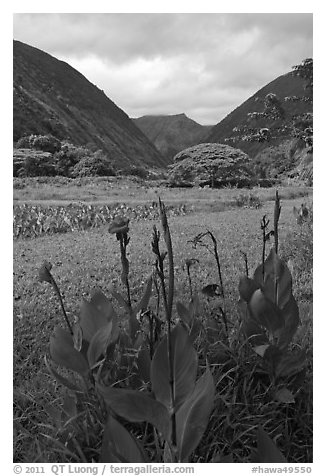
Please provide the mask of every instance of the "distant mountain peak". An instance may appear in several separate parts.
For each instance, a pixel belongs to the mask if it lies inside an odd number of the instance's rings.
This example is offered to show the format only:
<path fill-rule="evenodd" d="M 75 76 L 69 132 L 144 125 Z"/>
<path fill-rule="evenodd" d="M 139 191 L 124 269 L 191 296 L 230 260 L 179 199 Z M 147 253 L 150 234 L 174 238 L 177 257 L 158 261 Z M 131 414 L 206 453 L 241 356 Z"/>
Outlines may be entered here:
<path fill-rule="evenodd" d="M 171 162 L 174 156 L 179 152 L 184 149 L 194 145 L 200 143 L 207 134 L 211 126 L 203 126 L 190 118 L 184 113 L 170 115 L 147 115 L 134 119 L 134 122 L 153 143 L 160 152 Z"/>

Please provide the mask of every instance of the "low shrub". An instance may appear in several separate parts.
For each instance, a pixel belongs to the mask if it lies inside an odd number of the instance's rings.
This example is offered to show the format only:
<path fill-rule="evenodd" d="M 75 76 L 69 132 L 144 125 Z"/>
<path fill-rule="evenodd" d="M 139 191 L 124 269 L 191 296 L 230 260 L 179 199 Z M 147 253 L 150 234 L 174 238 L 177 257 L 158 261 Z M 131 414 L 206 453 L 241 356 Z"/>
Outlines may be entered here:
<path fill-rule="evenodd" d="M 57 138 L 50 134 L 46 135 L 35 135 L 25 136 L 21 138 L 17 141 L 17 148 L 27 148 L 39 150 L 46 152 L 52 153 L 58 152 L 61 148 L 61 142 Z"/>
<path fill-rule="evenodd" d="M 98 151 L 88 156 L 84 156 L 73 168 L 70 174 L 74 177 L 104 176 L 114 176 L 116 173 L 114 168 L 112 164 L 102 151 Z"/>
<path fill-rule="evenodd" d="M 140 166 L 129 166 L 120 171 L 120 174 L 124 176 L 128 175 L 138 177 L 144 179 L 148 178 L 149 173 L 147 170 Z"/>
<path fill-rule="evenodd" d="M 297 225 L 292 232 L 287 234 L 282 246 L 282 256 L 289 264 L 291 268 L 294 282 L 297 290 L 297 294 L 302 294 L 307 297 L 311 298 L 313 290 L 312 288 L 313 282 L 313 210 L 312 205 L 307 207 L 303 203 L 298 211 L 295 207 L 294 210 L 294 219 L 297 223 Z"/>
<path fill-rule="evenodd" d="M 259 209 L 262 205 L 260 198 L 256 194 L 252 193 L 247 194 L 241 193 L 241 194 L 237 196 L 235 202 L 236 206 L 241 207 L 250 208 L 254 208 Z"/>
<path fill-rule="evenodd" d="M 71 177 L 75 166 L 79 161 L 91 154 L 89 150 L 84 147 L 78 146 L 78 147 L 68 142 L 62 144 L 60 151 L 54 154 L 56 171 L 57 175 L 62 175 L 67 177 Z"/>
<path fill-rule="evenodd" d="M 56 175 L 55 166 L 52 153 L 28 149 L 17 149 L 14 151 L 13 162 L 13 173 L 14 177 L 27 177 L 48 176 L 52 176 Z"/>

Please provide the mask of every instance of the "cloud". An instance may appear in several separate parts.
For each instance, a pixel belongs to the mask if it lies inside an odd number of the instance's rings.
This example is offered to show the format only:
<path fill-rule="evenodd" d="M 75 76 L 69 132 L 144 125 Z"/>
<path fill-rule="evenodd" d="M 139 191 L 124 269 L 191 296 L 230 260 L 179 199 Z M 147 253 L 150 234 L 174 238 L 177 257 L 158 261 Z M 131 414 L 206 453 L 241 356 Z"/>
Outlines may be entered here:
<path fill-rule="evenodd" d="M 125 13 L 121 14 L 17 14 L 14 18 L 14 37 L 39 48 L 69 63 L 104 91 L 115 102 L 132 117 L 145 114 L 171 114 L 184 112 L 200 123 L 216 123 L 257 90 L 280 75 L 289 71 L 293 65 L 312 55 L 312 14 L 203 14 L 199 13 L 135 14 Z"/>

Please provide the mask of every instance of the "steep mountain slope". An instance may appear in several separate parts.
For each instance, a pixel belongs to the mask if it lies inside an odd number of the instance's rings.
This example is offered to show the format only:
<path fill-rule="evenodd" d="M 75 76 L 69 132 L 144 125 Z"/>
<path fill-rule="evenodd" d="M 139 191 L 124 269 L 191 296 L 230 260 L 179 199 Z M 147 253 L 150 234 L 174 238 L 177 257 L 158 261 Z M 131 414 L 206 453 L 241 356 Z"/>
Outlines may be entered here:
<path fill-rule="evenodd" d="M 307 102 L 297 102 L 285 101 L 284 98 L 290 96 L 296 96 L 300 97 L 308 95 L 308 91 L 304 89 L 305 82 L 299 77 L 295 76 L 291 72 L 277 78 L 262 88 L 228 115 L 220 122 L 211 129 L 205 140 L 209 142 L 227 143 L 233 146 L 241 149 L 253 157 L 271 144 L 267 142 L 248 142 L 244 141 L 226 142 L 225 139 L 239 135 L 232 130 L 236 127 L 241 127 L 252 124 L 252 127 L 257 127 L 254 122 L 248 123 L 248 113 L 257 111 L 261 112 L 264 106 L 259 102 L 257 98 L 263 98 L 269 93 L 274 93 L 279 97 L 285 110 L 286 114 L 284 121 L 289 121 L 290 116 L 312 111 L 312 104 Z M 275 143 L 280 143 L 290 137 L 284 137 Z M 267 127 L 271 124 L 266 122 L 263 127 Z"/>
<path fill-rule="evenodd" d="M 143 165 L 160 167 L 165 166 L 166 161 L 148 139 L 125 113 L 110 100 L 104 93 L 68 64 L 55 58 L 40 50 L 18 41 L 14 41 L 14 113 L 13 128 L 15 142 L 24 135 L 35 134 L 52 134 L 61 140 L 66 139 L 77 145 L 86 145 L 101 149 L 122 169 L 132 165 L 139 166 Z"/>
<path fill-rule="evenodd" d="M 146 116 L 134 119 L 135 123 L 152 142 L 161 153 L 163 155 L 171 162 L 173 158 L 179 151 L 201 142 L 203 137 L 206 136 L 211 127 L 212 126 L 203 126 L 192 120 L 182 113 L 177 115 L 168 115 Z"/>

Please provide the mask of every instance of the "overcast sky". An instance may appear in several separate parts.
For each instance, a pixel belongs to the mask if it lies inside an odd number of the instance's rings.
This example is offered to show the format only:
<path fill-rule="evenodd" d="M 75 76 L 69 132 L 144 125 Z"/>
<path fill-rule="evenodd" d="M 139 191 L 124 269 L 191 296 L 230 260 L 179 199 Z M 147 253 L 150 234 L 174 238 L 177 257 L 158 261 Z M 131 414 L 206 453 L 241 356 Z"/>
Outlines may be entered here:
<path fill-rule="evenodd" d="M 37 14 L 14 14 L 14 38 L 41 49 L 73 66 L 101 89 L 132 118 L 146 115 L 186 113 L 189 117 L 202 124 L 215 124 L 259 89 L 277 77 L 291 70 L 292 66 L 312 55 L 312 14 L 284 13 L 255 14 L 251 13 L 228 14 L 214 13 L 117 13 L 93 14 L 87 13 L 59 14 L 55 13 Z"/>

